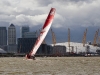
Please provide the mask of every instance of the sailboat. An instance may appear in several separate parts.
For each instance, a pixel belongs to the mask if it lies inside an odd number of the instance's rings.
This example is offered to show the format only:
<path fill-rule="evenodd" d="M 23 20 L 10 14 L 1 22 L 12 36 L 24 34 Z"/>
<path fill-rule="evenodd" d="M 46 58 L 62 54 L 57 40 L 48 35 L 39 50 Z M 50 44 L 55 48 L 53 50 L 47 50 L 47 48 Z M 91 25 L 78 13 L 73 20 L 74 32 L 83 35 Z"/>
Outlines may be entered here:
<path fill-rule="evenodd" d="M 35 59 L 35 55 L 38 49 L 46 36 L 50 28 L 53 21 L 56 9 L 55 8 L 51 8 L 51 9 L 47 17 L 47 19 L 46 19 L 41 31 L 40 34 L 37 39 L 30 53 L 26 54 L 26 58 L 29 59 Z"/>

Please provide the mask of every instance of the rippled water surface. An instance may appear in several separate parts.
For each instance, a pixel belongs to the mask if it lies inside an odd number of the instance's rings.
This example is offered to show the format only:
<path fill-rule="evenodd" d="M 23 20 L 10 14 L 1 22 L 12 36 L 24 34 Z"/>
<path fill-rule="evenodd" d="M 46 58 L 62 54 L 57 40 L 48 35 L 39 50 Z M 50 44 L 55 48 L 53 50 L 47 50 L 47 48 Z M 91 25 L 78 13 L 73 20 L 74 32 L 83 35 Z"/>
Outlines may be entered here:
<path fill-rule="evenodd" d="M 40 57 L 36 57 L 36 60 L 26 60 L 25 58 L 21 57 L 1 57 L 0 60 L 0 75 L 100 75 L 100 57 L 43 57 L 45 58 Z"/>

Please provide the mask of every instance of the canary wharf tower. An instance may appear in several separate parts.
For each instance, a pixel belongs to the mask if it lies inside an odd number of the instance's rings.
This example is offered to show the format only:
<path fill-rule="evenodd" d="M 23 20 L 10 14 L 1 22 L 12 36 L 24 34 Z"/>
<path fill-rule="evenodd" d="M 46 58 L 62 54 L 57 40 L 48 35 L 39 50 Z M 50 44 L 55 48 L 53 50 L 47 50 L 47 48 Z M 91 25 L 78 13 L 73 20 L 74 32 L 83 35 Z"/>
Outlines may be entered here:
<path fill-rule="evenodd" d="M 8 53 L 16 53 L 17 51 L 16 38 L 16 29 L 14 25 L 15 24 L 11 24 L 8 28 Z"/>
<path fill-rule="evenodd" d="M 14 25 L 15 24 L 11 24 L 8 28 L 8 45 L 16 44 L 16 29 Z"/>

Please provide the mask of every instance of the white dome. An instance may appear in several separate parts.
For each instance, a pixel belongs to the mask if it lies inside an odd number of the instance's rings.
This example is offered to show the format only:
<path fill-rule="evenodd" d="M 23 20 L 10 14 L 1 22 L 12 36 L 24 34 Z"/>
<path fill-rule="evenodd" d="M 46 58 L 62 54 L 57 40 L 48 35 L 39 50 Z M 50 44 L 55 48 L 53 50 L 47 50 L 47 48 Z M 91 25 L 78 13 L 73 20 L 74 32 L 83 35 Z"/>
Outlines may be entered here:
<path fill-rule="evenodd" d="M 70 42 L 70 46 L 74 46 L 74 50 L 76 50 L 77 47 L 77 52 L 85 52 L 86 51 L 86 47 L 85 46 L 84 48 L 82 43 L 73 42 Z M 56 43 L 56 45 L 61 45 L 66 47 L 68 49 L 66 49 L 68 53 L 69 51 L 69 49 L 68 42 L 64 42 L 62 43 Z M 96 47 L 92 45 L 89 45 L 90 47 L 90 52 L 96 52 L 96 50 L 100 47 Z M 85 44 L 87 45 L 89 44 Z"/>
<path fill-rule="evenodd" d="M 7 52 L 0 48 L 0 53 L 7 53 Z"/>

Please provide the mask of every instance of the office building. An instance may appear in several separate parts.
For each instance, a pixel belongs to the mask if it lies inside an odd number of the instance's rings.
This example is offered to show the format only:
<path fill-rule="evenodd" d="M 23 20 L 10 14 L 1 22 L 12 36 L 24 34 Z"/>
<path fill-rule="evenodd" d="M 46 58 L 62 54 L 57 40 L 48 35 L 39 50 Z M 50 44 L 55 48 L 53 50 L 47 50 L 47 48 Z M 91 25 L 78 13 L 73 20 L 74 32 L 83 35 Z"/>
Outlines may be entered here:
<path fill-rule="evenodd" d="M 25 38 L 25 32 L 29 32 L 29 26 L 22 26 L 21 29 L 21 37 L 24 38 Z"/>
<path fill-rule="evenodd" d="M 8 28 L 8 53 L 16 53 L 17 51 L 16 38 L 16 29 L 14 25 L 15 24 L 11 24 Z"/>
<path fill-rule="evenodd" d="M 34 46 L 35 43 L 37 38 L 19 38 L 17 39 L 18 43 L 18 48 L 17 46 L 18 53 L 22 53 L 26 54 L 30 52 Z M 50 46 L 49 46 L 46 44 L 41 44 L 41 45 L 38 50 L 37 49 L 36 55 L 46 55 L 51 53 L 51 49 Z"/>
<path fill-rule="evenodd" d="M 17 44 L 11 44 L 13 45 L 8 45 L 8 49 L 7 52 L 10 53 L 17 53 Z"/>
<path fill-rule="evenodd" d="M 0 45 L 2 46 L 7 45 L 7 31 L 6 27 L 0 27 Z"/>
<path fill-rule="evenodd" d="M 24 34 L 24 38 L 36 38 L 37 37 L 37 33 L 35 32 L 25 32 Z"/>
<path fill-rule="evenodd" d="M 29 53 L 34 45 L 36 41 L 36 38 L 19 38 L 17 39 L 18 43 L 18 48 L 17 46 L 18 50 L 17 48 L 18 52 L 19 53 Z"/>
<path fill-rule="evenodd" d="M 11 24 L 8 28 L 8 45 L 16 44 L 16 29 L 14 25 L 15 24 Z"/>

